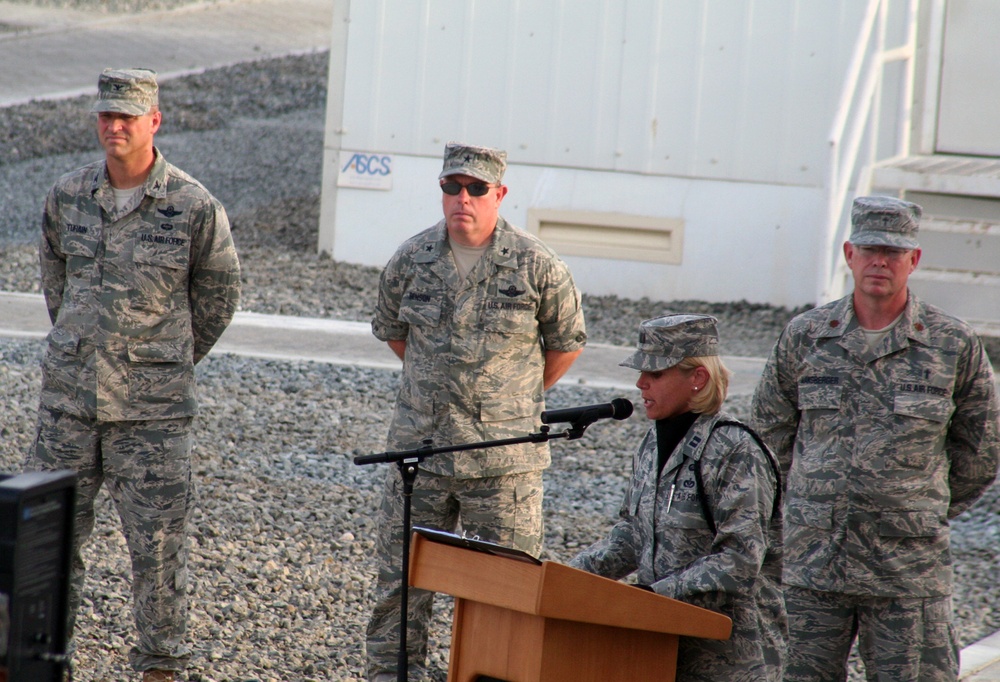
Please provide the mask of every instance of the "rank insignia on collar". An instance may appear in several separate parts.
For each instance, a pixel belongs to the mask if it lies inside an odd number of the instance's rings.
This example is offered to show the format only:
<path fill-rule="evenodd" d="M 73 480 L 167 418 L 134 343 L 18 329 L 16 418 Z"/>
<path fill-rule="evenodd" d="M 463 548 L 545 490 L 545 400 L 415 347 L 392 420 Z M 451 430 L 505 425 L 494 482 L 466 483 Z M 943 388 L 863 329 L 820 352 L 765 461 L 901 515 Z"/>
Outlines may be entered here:
<path fill-rule="evenodd" d="M 508 247 L 503 247 L 501 250 L 502 255 L 506 255 L 505 256 L 509 254 L 510 250 Z"/>
<path fill-rule="evenodd" d="M 182 211 L 175 210 L 173 206 L 170 205 L 163 209 L 157 209 L 157 211 L 163 215 L 168 218 L 173 218 L 177 216 L 182 214 Z"/>
<path fill-rule="evenodd" d="M 514 297 L 519 296 L 525 293 L 525 290 L 519 290 L 512 284 L 505 289 L 501 289 L 497 292 L 503 294 L 509 297 Z"/>
<path fill-rule="evenodd" d="M 426 252 L 431 252 L 434 250 L 434 246 L 431 244 L 429 244 L 425 246 L 424 249 Z"/>

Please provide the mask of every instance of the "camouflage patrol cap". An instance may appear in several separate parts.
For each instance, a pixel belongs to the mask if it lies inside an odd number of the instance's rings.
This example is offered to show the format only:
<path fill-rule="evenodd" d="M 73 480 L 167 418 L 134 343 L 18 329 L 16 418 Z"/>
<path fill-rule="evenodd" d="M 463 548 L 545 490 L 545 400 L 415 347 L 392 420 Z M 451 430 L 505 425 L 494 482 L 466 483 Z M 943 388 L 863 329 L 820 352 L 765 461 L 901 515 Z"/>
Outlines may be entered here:
<path fill-rule="evenodd" d="M 100 75 L 98 85 L 98 98 L 91 109 L 92 113 L 113 112 L 134 116 L 140 116 L 149 112 L 151 108 L 158 105 L 158 88 L 155 71 L 140 68 L 130 69 L 117 69 L 107 68 Z"/>
<path fill-rule="evenodd" d="M 439 179 L 452 175 L 461 174 L 470 176 L 491 184 L 500 184 L 505 171 L 507 154 L 504 150 L 466 145 L 459 143 L 452 142 L 447 144 L 445 149 L 443 169 L 439 176 Z"/>
<path fill-rule="evenodd" d="M 851 215 L 852 231 L 848 240 L 852 245 L 867 246 L 886 246 L 910 250 L 918 248 L 919 244 L 916 239 L 922 210 L 919 205 L 891 197 L 883 196 L 867 196 L 856 198 L 853 203 Z"/>
<path fill-rule="evenodd" d="M 637 350 L 618 365 L 642 371 L 659 371 L 669 369 L 686 358 L 718 355 L 719 339 L 717 329 L 717 319 L 709 315 L 691 314 L 672 314 L 644 321 L 640 324 Z"/>

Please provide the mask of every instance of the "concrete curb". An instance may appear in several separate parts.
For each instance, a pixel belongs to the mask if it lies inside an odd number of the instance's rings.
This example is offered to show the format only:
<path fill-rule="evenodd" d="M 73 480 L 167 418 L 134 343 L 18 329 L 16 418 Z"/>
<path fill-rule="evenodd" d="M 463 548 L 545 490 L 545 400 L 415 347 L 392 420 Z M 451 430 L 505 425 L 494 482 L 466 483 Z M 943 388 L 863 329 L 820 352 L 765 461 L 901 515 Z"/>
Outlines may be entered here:
<path fill-rule="evenodd" d="M 997 632 L 961 650 L 961 667 L 959 678 L 965 682 L 983 682 L 1000 680 L 1000 632 Z"/>
<path fill-rule="evenodd" d="M 286 361 L 309 361 L 362 366 L 381 369 L 400 369 L 401 363 L 385 344 L 373 337 L 368 322 L 281 316 L 239 311 L 212 352 Z M 562 380 L 567 383 L 619 390 L 631 394 L 635 392 L 636 371 L 620 367 L 617 363 L 631 352 L 632 348 L 591 343 Z M 0 336 L 15 338 L 44 338 L 51 326 L 42 296 L 38 294 L 0 292 Z M 759 378 L 765 361 L 761 358 L 725 357 L 726 364 L 734 373 L 730 386 L 730 395 L 745 395 L 751 393 Z"/>

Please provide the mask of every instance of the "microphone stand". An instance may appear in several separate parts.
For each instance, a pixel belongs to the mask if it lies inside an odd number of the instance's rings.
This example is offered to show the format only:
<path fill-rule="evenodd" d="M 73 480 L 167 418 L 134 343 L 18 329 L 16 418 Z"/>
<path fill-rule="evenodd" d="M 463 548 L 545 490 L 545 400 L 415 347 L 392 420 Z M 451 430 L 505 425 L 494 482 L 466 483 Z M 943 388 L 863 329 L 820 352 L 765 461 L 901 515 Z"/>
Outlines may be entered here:
<path fill-rule="evenodd" d="M 432 447 L 432 439 L 425 439 L 421 447 L 415 449 L 358 456 L 354 458 L 354 464 L 359 465 L 394 462 L 399 468 L 403 484 L 403 529 L 401 603 L 401 615 L 399 629 L 400 645 L 397 662 L 397 682 L 407 682 L 408 669 L 407 642 L 408 600 L 409 593 L 408 578 L 410 555 L 411 512 L 413 488 L 419 469 L 419 464 L 427 458 L 437 454 L 527 443 L 541 443 L 560 438 L 571 440 L 581 438 L 586 428 L 597 419 L 584 414 L 579 420 L 572 422 L 567 430 L 556 434 L 549 433 L 549 425 L 540 426 L 539 432 L 518 437 L 467 444 Z"/>

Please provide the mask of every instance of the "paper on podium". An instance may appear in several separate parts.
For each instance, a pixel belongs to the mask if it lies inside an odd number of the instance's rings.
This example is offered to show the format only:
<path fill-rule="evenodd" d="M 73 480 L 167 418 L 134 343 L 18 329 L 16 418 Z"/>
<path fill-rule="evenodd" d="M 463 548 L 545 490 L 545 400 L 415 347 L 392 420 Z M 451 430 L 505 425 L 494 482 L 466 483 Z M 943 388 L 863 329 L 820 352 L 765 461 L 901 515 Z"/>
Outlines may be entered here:
<path fill-rule="evenodd" d="M 537 565 L 541 565 L 543 561 L 523 551 L 470 537 L 428 527 L 414 526 L 412 531 L 432 541 L 482 552 L 496 556 L 501 556 L 518 560 Z"/>

